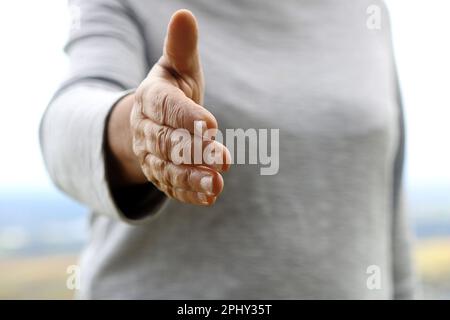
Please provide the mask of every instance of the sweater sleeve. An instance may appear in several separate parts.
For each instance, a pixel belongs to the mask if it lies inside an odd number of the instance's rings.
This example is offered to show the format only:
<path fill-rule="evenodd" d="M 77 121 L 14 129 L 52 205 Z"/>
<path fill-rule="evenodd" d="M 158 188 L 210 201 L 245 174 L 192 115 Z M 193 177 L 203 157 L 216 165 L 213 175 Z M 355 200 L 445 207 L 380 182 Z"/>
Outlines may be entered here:
<path fill-rule="evenodd" d="M 394 286 L 393 299 L 414 299 L 419 298 L 418 286 L 413 262 L 411 249 L 412 237 L 410 230 L 408 221 L 407 221 L 403 203 L 403 199 L 400 199 L 399 207 L 394 214 L 393 235 L 392 239 L 393 247 L 393 280 Z"/>
<path fill-rule="evenodd" d="M 68 78 L 61 86 L 49 104 L 41 121 L 40 132 L 41 149 L 47 169 L 54 183 L 67 194 L 86 205 L 96 213 L 105 215 L 131 223 L 147 220 L 153 217 L 165 200 L 164 195 L 151 184 L 126 188 L 121 190 L 112 190 L 108 181 L 108 170 L 105 151 L 105 129 L 110 112 L 116 103 L 140 83 L 149 69 L 143 34 L 133 14 L 120 0 L 78 0 L 69 3 L 76 8 L 78 22 L 74 23 L 65 50 L 69 58 L 70 65 Z"/>
<path fill-rule="evenodd" d="M 405 147 L 405 131 L 403 107 L 397 74 L 395 74 L 396 89 L 399 114 L 398 120 L 399 124 L 399 139 L 397 152 L 394 164 L 393 197 L 392 240 L 392 264 L 394 289 L 393 294 L 393 299 L 414 299 L 420 297 L 412 255 L 412 250 L 411 245 L 413 239 L 407 213 L 407 209 L 405 205 L 405 198 L 403 182 L 403 174 Z M 396 69 L 394 65 L 395 73 Z"/>

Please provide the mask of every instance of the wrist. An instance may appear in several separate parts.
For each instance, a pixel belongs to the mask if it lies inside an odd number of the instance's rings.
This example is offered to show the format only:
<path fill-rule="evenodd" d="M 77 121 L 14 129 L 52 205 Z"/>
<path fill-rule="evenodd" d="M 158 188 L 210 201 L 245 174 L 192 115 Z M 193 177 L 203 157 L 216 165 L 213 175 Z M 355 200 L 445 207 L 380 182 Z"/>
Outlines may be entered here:
<path fill-rule="evenodd" d="M 124 186 L 134 184 L 139 184 L 146 183 L 147 179 L 143 173 L 137 157 L 134 153 L 132 147 L 132 134 L 130 126 L 130 116 L 134 101 L 134 94 L 129 94 L 118 101 L 111 111 L 107 125 L 106 139 L 107 155 L 107 162 L 110 169 L 109 177 L 110 183 L 114 186 Z"/>

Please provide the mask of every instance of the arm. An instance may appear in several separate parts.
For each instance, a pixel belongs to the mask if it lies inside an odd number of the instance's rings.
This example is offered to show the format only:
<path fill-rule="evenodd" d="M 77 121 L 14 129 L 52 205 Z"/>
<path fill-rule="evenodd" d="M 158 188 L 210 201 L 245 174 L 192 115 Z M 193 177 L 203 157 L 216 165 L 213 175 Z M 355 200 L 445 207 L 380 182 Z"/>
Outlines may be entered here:
<path fill-rule="evenodd" d="M 414 266 L 412 259 L 411 245 L 412 239 L 410 232 L 409 224 L 402 203 L 399 203 L 399 206 L 394 214 L 393 229 L 393 276 L 394 286 L 393 299 L 416 299 L 419 295 L 417 291 L 417 281 L 415 273 Z M 399 200 L 403 203 L 402 199 Z"/>
<path fill-rule="evenodd" d="M 183 202 L 199 205 L 209 205 L 214 203 L 223 186 L 223 180 L 220 173 L 228 169 L 230 155 L 225 146 L 218 142 L 203 136 L 203 132 L 196 132 L 194 122 L 201 121 L 208 129 L 217 130 L 217 122 L 213 115 L 202 106 L 204 86 L 202 70 L 197 47 L 198 31 L 197 23 L 194 17 L 189 11 L 179 10 L 172 17 L 169 24 L 162 56 L 152 68 L 135 93 L 121 100 L 113 110 L 108 122 L 107 137 L 108 160 L 115 170 L 113 186 L 125 186 L 149 181 L 168 196 Z M 195 150 L 194 135 L 203 140 L 199 150 Z M 202 158 L 200 163 L 195 162 L 195 151 L 201 151 Z M 206 148 L 212 153 L 205 157 Z M 179 157 L 181 148 L 183 156 Z"/>
<path fill-rule="evenodd" d="M 81 10 L 81 19 L 80 28 L 72 32 L 66 49 L 70 62 L 70 72 L 68 80 L 58 91 L 49 105 L 41 122 L 40 135 L 42 153 L 51 178 L 58 187 L 96 212 L 131 222 L 136 219 L 146 217 L 155 211 L 165 198 L 163 184 L 157 184 L 163 192 L 157 189 L 155 182 L 159 172 L 152 170 L 141 161 L 134 151 L 132 141 L 137 141 L 136 134 L 142 132 L 143 128 L 133 127 L 130 121 L 130 113 L 133 109 L 142 110 L 135 103 L 135 95 L 129 93 L 131 88 L 142 87 L 141 82 L 150 78 L 146 75 L 148 68 L 145 46 L 140 29 L 121 1 L 94 0 L 96 1 L 76 1 Z M 147 120 L 146 114 L 136 113 L 135 119 Z M 140 98 L 148 97 L 147 90 L 140 89 Z M 144 139 L 141 144 L 153 146 Z"/>
<path fill-rule="evenodd" d="M 129 119 L 131 114 L 135 98 L 134 92 L 119 101 L 112 111 L 108 120 L 105 145 L 107 158 L 106 156 L 107 165 L 110 169 L 109 180 L 112 188 L 117 188 L 126 187 L 133 184 L 137 185 L 144 184 L 148 182 L 142 170 L 137 157 L 133 152 L 132 143 L 132 133 Z"/>
<path fill-rule="evenodd" d="M 393 196 L 392 242 L 392 264 L 394 289 L 393 296 L 394 299 L 413 299 L 418 296 L 417 289 L 417 280 L 415 276 L 415 272 L 412 257 L 411 246 L 412 238 L 406 212 L 404 203 L 403 180 L 403 174 L 405 147 L 405 132 L 403 106 L 398 80 L 396 75 L 396 89 L 399 112 L 399 143 L 394 163 Z"/>

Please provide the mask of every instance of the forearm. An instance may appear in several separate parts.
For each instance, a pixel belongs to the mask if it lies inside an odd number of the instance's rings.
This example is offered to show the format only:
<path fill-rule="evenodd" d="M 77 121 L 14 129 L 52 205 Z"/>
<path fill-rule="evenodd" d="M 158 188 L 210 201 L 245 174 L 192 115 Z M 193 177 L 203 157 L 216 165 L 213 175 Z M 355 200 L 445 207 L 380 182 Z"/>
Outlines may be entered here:
<path fill-rule="evenodd" d="M 126 222 L 144 221 L 146 217 L 150 218 L 164 198 L 160 192 L 140 174 L 132 150 L 129 115 L 133 102 L 133 95 L 129 95 L 129 89 L 136 88 L 145 76 L 148 68 L 143 38 L 136 22 L 132 20 L 127 8 L 119 1 L 105 0 L 91 1 L 76 1 L 82 12 L 80 24 L 84 27 L 72 30 L 66 48 L 70 63 L 69 73 L 67 79 L 50 104 L 41 123 L 40 135 L 43 157 L 51 178 L 59 188 L 91 209 L 93 212 Z"/>
<path fill-rule="evenodd" d="M 110 193 L 110 187 L 106 173 L 105 130 L 107 126 L 106 120 L 111 112 L 111 107 L 127 93 L 123 91 L 119 91 L 106 84 L 78 83 L 59 92 L 49 105 L 41 122 L 40 131 L 40 141 L 45 164 L 51 178 L 58 187 L 69 195 L 87 206 L 96 212 L 113 216 L 121 215 L 114 206 Z"/>

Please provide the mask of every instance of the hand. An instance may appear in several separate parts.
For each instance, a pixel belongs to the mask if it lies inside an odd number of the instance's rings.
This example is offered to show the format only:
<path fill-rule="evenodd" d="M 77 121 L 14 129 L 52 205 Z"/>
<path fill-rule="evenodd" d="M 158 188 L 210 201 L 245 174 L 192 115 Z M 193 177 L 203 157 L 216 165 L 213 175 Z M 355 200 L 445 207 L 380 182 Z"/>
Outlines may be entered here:
<path fill-rule="evenodd" d="M 220 173 L 229 169 L 230 154 L 224 145 L 211 139 L 203 139 L 201 154 L 206 147 L 221 156 L 217 162 L 208 161 L 194 164 L 194 134 L 198 134 L 194 127 L 194 121 L 203 121 L 206 125 L 206 129 L 217 129 L 217 122 L 213 115 L 202 106 L 204 91 L 204 83 L 197 45 L 198 33 L 197 23 L 193 15 L 188 10 L 179 10 L 171 17 L 164 46 L 163 55 L 153 67 L 146 78 L 140 85 L 134 94 L 122 99 L 114 109 L 111 115 L 108 127 L 108 135 L 110 148 L 114 157 L 118 163 L 119 173 L 121 183 L 141 183 L 147 179 L 167 195 L 183 202 L 201 205 L 212 205 L 223 188 L 224 182 Z M 174 150 L 187 140 L 180 141 L 177 129 L 186 129 L 190 136 L 189 140 L 192 158 L 180 164 L 179 159 L 173 159 Z M 116 133 L 126 129 L 130 134 L 125 138 L 118 139 Z M 122 119 L 131 112 L 130 123 L 124 124 Z"/>

